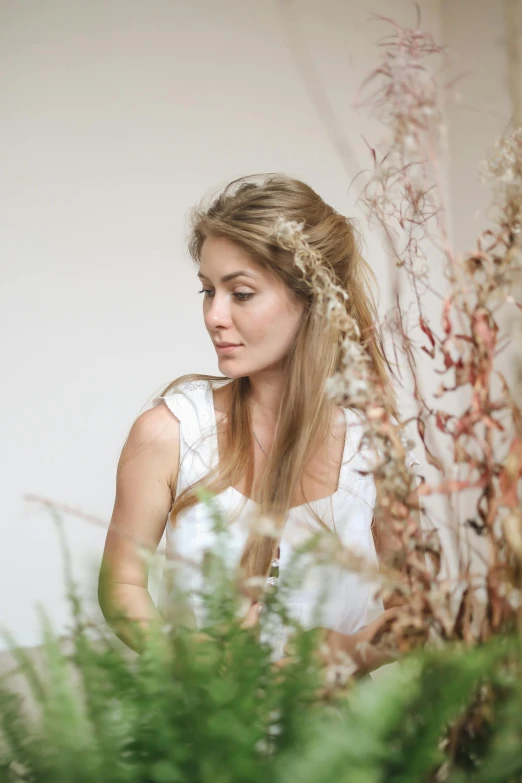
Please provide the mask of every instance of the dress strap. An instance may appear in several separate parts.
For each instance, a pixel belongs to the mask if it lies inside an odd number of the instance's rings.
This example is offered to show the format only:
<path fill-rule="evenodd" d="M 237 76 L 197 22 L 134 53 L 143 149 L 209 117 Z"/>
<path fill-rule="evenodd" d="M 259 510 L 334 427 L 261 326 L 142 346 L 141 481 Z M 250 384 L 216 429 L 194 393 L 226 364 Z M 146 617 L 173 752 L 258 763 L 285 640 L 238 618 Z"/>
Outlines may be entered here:
<path fill-rule="evenodd" d="M 180 423 L 180 462 L 177 487 L 178 492 L 203 477 L 209 472 L 213 454 L 213 435 L 208 406 L 208 391 L 210 387 L 210 382 L 203 380 L 180 383 L 171 393 L 153 399 L 152 404 L 153 408 L 164 402 Z"/>
<path fill-rule="evenodd" d="M 372 471 L 376 456 L 368 446 L 360 444 L 365 430 L 362 416 L 356 409 L 343 408 L 347 424 L 346 435 L 340 479 L 343 483 L 351 482 L 361 475 L 360 471 Z M 407 444 L 405 435 L 401 434 L 406 452 L 406 464 L 415 472 L 415 467 L 420 464 L 415 453 Z"/>
<path fill-rule="evenodd" d="M 346 422 L 346 430 L 342 460 L 339 478 L 339 484 L 344 485 L 353 481 L 354 476 L 358 475 L 358 470 L 365 469 L 362 456 L 360 450 L 360 443 L 363 432 L 363 424 L 361 418 L 355 410 L 348 408 L 342 408 Z"/>

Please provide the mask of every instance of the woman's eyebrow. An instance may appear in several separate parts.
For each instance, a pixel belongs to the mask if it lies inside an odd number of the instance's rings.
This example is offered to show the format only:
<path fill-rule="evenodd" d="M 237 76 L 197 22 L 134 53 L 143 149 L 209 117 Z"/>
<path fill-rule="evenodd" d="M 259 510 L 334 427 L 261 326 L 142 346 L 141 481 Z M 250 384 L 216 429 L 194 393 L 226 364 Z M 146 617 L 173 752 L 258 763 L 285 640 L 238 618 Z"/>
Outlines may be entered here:
<path fill-rule="evenodd" d="M 254 274 L 243 270 L 238 270 L 240 271 L 233 272 L 225 275 L 221 277 L 221 282 L 223 283 L 240 276 L 244 276 L 252 278 L 256 277 Z M 207 280 L 210 279 L 203 274 L 199 272 L 197 274 L 198 278 L 203 278 Z"/>

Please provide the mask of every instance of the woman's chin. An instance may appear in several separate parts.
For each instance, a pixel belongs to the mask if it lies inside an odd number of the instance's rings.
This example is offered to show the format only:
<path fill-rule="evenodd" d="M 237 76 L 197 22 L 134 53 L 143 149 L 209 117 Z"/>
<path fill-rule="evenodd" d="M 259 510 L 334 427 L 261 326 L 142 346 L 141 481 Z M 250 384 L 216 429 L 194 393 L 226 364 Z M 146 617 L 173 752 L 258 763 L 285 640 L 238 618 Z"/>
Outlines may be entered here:
<path fill-rule="evenodd" d="M 218 367 L 221 372 L 228 377 L 234 379 L 232 378 L 242 377 L 247 374 L 244 370 L 240 369 L 239 365 L 235 362 L 225 357 L 218 357 Z"/>

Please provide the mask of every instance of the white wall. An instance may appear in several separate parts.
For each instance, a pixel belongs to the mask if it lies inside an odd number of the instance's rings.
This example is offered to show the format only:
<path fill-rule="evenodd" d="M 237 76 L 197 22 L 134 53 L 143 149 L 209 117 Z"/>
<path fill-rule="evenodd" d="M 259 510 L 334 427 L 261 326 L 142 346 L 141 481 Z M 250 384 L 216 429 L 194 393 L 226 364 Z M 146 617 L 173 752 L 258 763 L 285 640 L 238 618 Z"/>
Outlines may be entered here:
<path fill-rule="evenodd" d="M 389 29 L 382 21 L 369 20 L 372 10 L 414 25 L 415 9 L 410 0 L 329 0 L 296 2 L 291 29 L 305 44 L 350 147 L 342 164 L 317 108 L 315 93 L 305 84 L 278 4 L 264 0 L 231 0 L 72 2 L 68 0 L 4 0 L 0 6 L 0 102 L 2 173 L 0 178 L 3 354 L 1 478 L 0 622 L 10 628 L 22 645 L 39 642 L 34 604 L 41 601 L 60 630 L 67 618 L 57 537 L 48 511 L 22 500 L 30 492 L 69 505 L 101 520 L 99 527 L 70 514 L 64 515 L 77 581 L 95 609 L 95 579 L 114 498 L 115 471 L 119 452 L 131 423 L 163 385 L 183 372 L 217 372 L 214 354 L 203 327 L 195 273 L 184 248 L 187 210 L 208 190 L 241 174 L 280 170 L 305 180 L 338 209 L 352 215 L 355 190 L 347 195 L 349 181 L 370 162 L 361 135 L 372 138 L 375 126 L 352 106 L 358 85 L 375 63 L 377 39 Z M 387 277 L 378 237 L 367 236 L 368 256 L 381 281 L 384 304 Z M 423 0 L 423 25 L 439 36 L 439 2 Z"/>
<path fill-rule="evenodd" d="M 479 231 L 485 227 L 490 192 L 479 176 L 478 164 L 486 158 L 494 141 L 504 132 L 510 118 L 511 108 L 508 86 L 504 0 L 442 0 L 442 19 L 444 40 L 449 48 L 452 75 L 457 77 L 454 99 L 447 102 L 448 134 L 450 156 L 449 179 L 455 209 L 453 227 L 455 246 L 464 252 L 473 248 Z"/>

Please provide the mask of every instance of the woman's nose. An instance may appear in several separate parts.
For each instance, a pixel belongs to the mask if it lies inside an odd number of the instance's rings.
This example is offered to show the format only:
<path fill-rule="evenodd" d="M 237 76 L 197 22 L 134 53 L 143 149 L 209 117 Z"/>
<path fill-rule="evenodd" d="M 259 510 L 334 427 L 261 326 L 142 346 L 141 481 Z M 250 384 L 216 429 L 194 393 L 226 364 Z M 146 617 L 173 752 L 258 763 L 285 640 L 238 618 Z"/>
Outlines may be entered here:
<path fill-rule="evenodd" d="M 205 320 L 208 327 L 215 328 L 219 326 L 223 326 L 226 327 L 230 325 L 230 310 L 225 297 L 219 297 L 215 294 L 208 306 L 205 316 Z"/>

